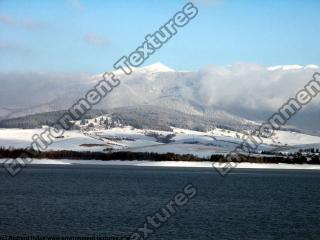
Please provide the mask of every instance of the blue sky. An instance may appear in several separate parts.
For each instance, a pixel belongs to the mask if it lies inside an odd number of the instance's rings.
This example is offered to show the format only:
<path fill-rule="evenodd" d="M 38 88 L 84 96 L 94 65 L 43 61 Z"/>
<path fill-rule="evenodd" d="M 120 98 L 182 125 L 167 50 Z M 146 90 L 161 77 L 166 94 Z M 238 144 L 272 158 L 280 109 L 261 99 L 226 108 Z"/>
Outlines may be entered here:
<path fill-rule="evenodd" d="M 130 0 L 105 1 L 91 0 L 59 0 L 55 1 L 35 0 L 24 1 L 14 0 L 0 0 L 0 72 L 16 71 L 57 72 L 77 72 L 96 73 L 111 70 L 113 65 L 122 55 L 127 55 L 139 46 L 144 40 L 144 36 L 155 31 L 181 9 L 186 2 L 182 0 L 142 0 L 138 1 Z M 146 61 L 145 65 L 157 62 L 161 62 L 175 69 L 186 70 L 196 69 L 211 64 L 224 66 L 240 62 L 254 63 L 269 66 L 285 64 L 298 64 L 302 65 L 313 64 L 320 65 L 320 23 L 319 19 L 320 1 L 316 0 L 301 1 L 297 0 L 200 0 L 196 1 L 199 10 L 198 16 L 194 19 L 166 44 Z"/>

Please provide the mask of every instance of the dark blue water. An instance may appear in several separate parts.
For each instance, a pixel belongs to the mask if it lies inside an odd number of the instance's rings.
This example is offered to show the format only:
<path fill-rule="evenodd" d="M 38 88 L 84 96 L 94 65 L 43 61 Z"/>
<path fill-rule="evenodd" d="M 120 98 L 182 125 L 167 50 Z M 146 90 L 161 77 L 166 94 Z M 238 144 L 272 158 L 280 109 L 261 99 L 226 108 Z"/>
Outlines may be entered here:
<path fill-rule="evenodd" d="M 29 235 L 44 236 L 115 236 L 128 235 L 143 223 L 146 215 L 151 215 L 164 205 L 189 182 L 198 188 L 198 195 L 186 205 L 178 209 L 176 214 L 148 239 L 156 239 L 180 240 L 191 239 L 291 239 L 320 239 L 320 173 L 315 171 L 251 170 L 236 170 L 227 176 L 223 178 L 212 169 L 110 167 L 86 166 L 29 166 L 20 174 L 12 179 L 0 168 L 0 234 L 5 235 L 25 236 Z"/>

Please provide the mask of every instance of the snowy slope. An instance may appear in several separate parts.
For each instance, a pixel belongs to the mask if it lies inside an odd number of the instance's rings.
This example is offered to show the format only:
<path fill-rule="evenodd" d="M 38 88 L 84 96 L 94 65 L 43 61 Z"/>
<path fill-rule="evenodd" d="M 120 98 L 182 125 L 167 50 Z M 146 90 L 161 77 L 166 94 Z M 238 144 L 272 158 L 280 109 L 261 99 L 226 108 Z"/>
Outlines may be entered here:
<path fill-rule="evenodd" d="M 104 150 L 105 146 L 90 147 L 80 146 L 86 144 L 103 144 L 101 141 L 94 139 L 83 134 L 79 131 L 67 131 L 64 135 L 64 139 L 55 139 L 53 143 L 49 147 L 47 150 L 63 150 L 86 151 L 99 151 Z M 40 134 L 45 130 L 41 129 L 34 129 L 30 130 L 22 129 L 0 129 L 0 146 L 5 147 L 21 148 L 25 148 L 30 147 L 32 140 L 32 136 L 35 134 Z"/>
<path fill-rule="evenodd" d="M 85 120 L 85 122 L 80 121 L 76 121 L 75 124 L 79 130 L 66 131 L 63 139 L 57 139 L 49 146 L 48 150 L 64 150 L 87 151 L 116 151 L 155 152 L 162 153 L 171 152 L 181 154 L 193 154 L 203 157 L 207 157 L 213 154 L 224 154 L 233 150 L 243 142 L 242 139 L 244 133 L 220 128 L 215 128 L 208 131 L 197 131 L 173 127 L 168 131 L 164 131 L 149 129 L 138 129 L 131 126 L 124 126 L 120 123 L 112 123 L 117 126 L 112 127 L 105 123 L 112 120 L 107 114 L 94 118 Z M 263 138 L 263 143 L 258 147 L 258 151 L 269 150 L 288 152 L 292 152 L 310 146 L 320 146 L 320 137 L 299 133 L 287 131 L 275 131 L 274 135 L 270 138 Z M 42 133 L 45 129 L 0 129 L 0 146 L 5 147 L 24 148 L 30 146 L 32 135 Z"/>

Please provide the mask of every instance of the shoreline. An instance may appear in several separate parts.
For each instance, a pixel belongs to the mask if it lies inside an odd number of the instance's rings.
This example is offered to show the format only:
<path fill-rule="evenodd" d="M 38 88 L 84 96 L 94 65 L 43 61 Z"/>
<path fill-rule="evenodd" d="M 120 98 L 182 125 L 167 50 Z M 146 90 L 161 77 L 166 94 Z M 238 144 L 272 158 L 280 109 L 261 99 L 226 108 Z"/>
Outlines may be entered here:
<path fill-rule="evenodd" d="M 115 166 L 126 166 L 149 167 L 169 167 L 202 168 L 213 168 L 212 163 L 214 162 L 205 161 L 201 162 L 173 161 L 157 161 L 135 160 L 111 160 L 107 161 L 97 160 L 81 160 L 59 159 L 34 159 L 30 165 L 78 165 L 92 165 Z M 298 164 L 276 163 L 256 163 L 242 162 L 237 164 L 235 168 L 240 169 L 271 169 L 306 170 L 320 170 L 320 165 L 310 164 Z M 0 159 L 0 164 L 2 165 L 6 159 Z"/>

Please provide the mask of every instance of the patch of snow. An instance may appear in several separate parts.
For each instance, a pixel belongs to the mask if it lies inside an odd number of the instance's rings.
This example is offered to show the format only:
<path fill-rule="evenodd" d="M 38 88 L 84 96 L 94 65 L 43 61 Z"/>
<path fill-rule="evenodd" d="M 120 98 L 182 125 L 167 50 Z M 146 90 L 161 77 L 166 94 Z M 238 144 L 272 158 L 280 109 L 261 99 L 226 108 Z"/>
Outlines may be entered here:
<path fill-rule="evenodd" d="M 138 68 L 134 71 L 139 72 L 149 72 L 153 73 L 160 72 L 174 72 L 175 70 L 171 68 L 170 68 L 163 64 L 159 62 L 152 64 L 144 67 Z"/>
<path fill-rule="evenodd" d="M 31 164 L 40 165 L 50 165 L 54 164 L 61 165 L 76 165 L 80 164 L 87 165 L 98 165 L 121 166 L 128 166 L 151 167 L 168 167 L 205 168 L 210 168 L 214 171 L 216 171 L 213 167 L 213 163 L 208 161 L 198 162 L 174 161 L 136 161 L 138 160 L 131 161 L 127 161 L 113 160 L 109 161 L 89 160 L 74 160 L 64 159 L 60 160 L 38 159 L 34 159 Z M 244 162 L 245 163 L 238 163 L 235 169 L 274 169 L 311 170 L 320 170 L 320 165 L 302 164 L 283 164 L 285 163 L 272 164 L 248 163 Z M 7 159 L 0 159 L 0 163 L 2 163 Z M 231 174 L 238 174 L 235 172 L 231 172 Z"/>
<path fill-rule="evenodd" d="M 63 150 L 86 151 L 101 151 L 108 146 L 90 147 L 83 147 L 79 145 L 86 144 L 103 144 L 103 142 L 84 135 L 79 131 L 72 130 L 74 131 L 65 131 L 64 138 L 54 139 L 53 143 L 48 146 L 47 150 Z M 32 136 L 35 134 L 40 134 L 45 130 L 41 129 L 0 129 L 0 146 L 5 147 L 21 148 L 25 148 L 29 147 L 32 142 Z"/>
<path fill-rule="evenodd" d="M 279 130 L 280 131 L 275 131 L 273 139 L 274 139 L 274 141 L 278 142 L 283 145 L 285 145 L 285 144 L 293 146 L 293 145 L 308 144 L 320 143 L 320 137 L 316 136 L 313 136 L 300 133 L 287 131 L 283 131 Z"/>
<path fill-rule="evenodd" d="M 281 65 L 269 67 L 267 69 L 271 71 L 280 70 L 299 70 L 304 68 L 303 66 L 295 64 L 296 65 Z"/>
<path fill-rule="evenodd" d="M 318 69 L 319 67 L 319 66 L 312 64 L 311 64 L 304 66 L 299 65 L 295 64 L 296 65 L 281 65 L 269 67 L 267 68 L 269 71 L 284 70 L 293 70 L 310 69 Z"/>

